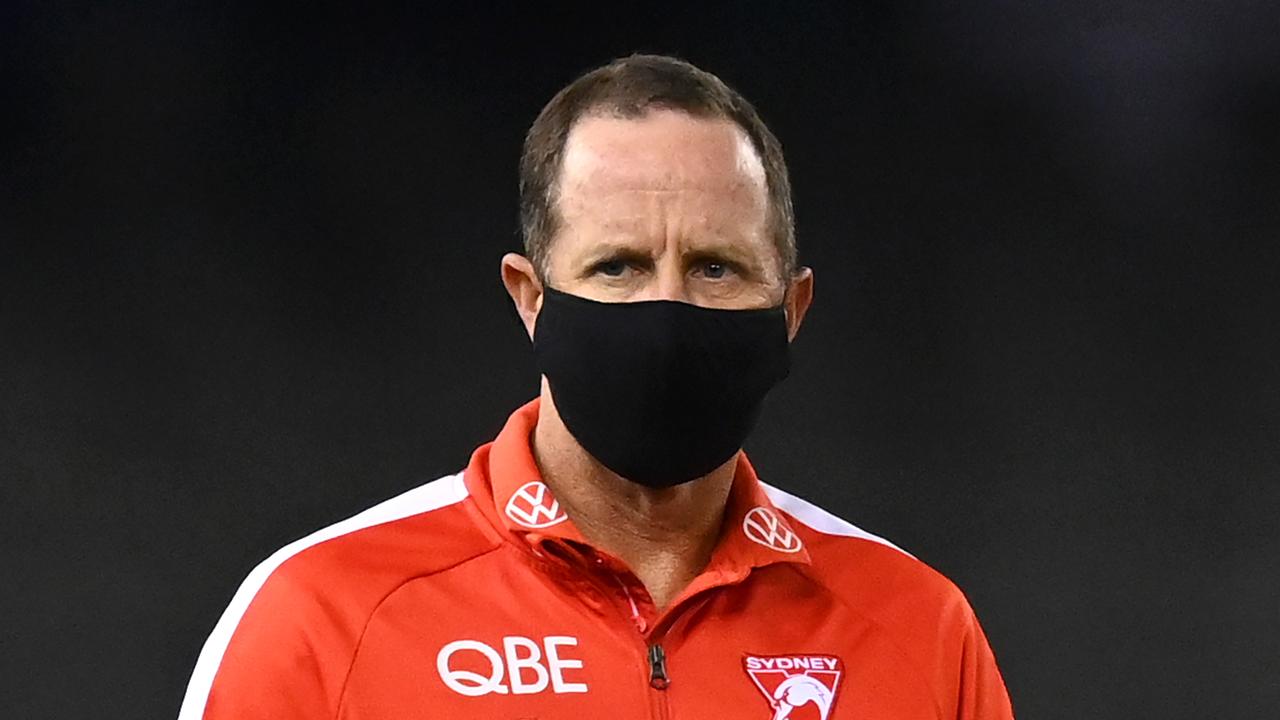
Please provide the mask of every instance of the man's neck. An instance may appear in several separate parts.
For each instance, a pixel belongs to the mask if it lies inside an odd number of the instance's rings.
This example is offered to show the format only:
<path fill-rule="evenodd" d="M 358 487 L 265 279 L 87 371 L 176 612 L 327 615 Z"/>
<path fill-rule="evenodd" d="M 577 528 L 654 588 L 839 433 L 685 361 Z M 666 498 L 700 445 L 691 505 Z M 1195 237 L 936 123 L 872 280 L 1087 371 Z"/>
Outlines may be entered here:
<path fill-rule="evenodd" d="M 530 443 L 543 478 L 583 536 L 591 545 L 617 556 L 626 563 L 645 586 L 657 607 L 666 607 L 706 566 L 718 539 L 736 465 L 736 456 L 704 477 L 670 488 L 652 489 L 630 481 L 605 468 L 586 451 L 567 430 L 544 387 L 538 422 Z"/>

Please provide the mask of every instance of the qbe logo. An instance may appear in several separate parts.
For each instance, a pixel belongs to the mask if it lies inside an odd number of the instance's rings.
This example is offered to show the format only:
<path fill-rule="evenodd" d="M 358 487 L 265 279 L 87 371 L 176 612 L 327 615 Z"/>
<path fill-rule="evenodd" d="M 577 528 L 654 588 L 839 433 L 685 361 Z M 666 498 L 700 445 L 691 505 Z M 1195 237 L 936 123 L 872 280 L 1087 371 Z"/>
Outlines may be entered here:
<path fill-rule="evenodd" d="M 477 697 L 492 694 L 512 694 L 519 695 L 539 693 L 550 687 L 555 694 L 587 693 L 588 685 L 565 678 L 565 672 L 584 668 L 582 660 L 565 656 L 565 649 L 578 646 L 578 638 L 567 636 L 547 636 L 539 643 L 524 636 L 505 636 L 502 640 L 502 652 L 483 642 L 468 639 L 456 640 L 445 645 L 437 654 L 437 670 L 444 684 L 452 690 L 464 696 Z"/>

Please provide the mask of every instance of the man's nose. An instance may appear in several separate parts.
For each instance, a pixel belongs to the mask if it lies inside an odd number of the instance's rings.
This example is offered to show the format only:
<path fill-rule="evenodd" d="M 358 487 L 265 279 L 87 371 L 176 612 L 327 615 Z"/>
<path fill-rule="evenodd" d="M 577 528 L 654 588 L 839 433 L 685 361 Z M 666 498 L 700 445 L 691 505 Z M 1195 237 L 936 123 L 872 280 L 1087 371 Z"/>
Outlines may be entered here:
<path fill-rule="evenodd" d="M 683 302 L 691 302 L 685 280 L 684 274 L 678 261 L 670 258 L 663 258 L 658 264 L 650 291 L 651 297 L 648 299 L 661 300 L 671 300 Z"/>

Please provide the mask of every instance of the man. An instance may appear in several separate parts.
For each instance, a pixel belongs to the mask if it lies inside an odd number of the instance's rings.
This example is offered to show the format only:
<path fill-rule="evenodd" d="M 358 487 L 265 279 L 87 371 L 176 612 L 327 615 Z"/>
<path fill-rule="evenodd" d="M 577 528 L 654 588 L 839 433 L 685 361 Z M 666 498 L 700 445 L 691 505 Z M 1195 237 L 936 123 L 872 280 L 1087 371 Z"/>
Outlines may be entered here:
<path fill-rule="evenodd" d="M 812 300 L 813 273 L 796 265 L 789 183 L 780 147 L 749 104 L 715 77 L 673 58 L 632 55 L 583 76 L 551 99 L 528 133 L 521 165 L 521 202 L 527 257 L 510 253 L 501 262 L 502 279 L 532 340 L 542 380 L 540 397 L 516 411 L 495 441 L 477 449 L 465 471 L 420 487 L 280 550 L 250 574 L 207 642 L 190 683 L 180 719 L 483 718 L 1011 718 L 1010 704 L 987 642 L 964 596 L 950 582 L 898 548 L 758 479 L 741 449 L 767 391 L 787 374 L 787 351 Z"/>

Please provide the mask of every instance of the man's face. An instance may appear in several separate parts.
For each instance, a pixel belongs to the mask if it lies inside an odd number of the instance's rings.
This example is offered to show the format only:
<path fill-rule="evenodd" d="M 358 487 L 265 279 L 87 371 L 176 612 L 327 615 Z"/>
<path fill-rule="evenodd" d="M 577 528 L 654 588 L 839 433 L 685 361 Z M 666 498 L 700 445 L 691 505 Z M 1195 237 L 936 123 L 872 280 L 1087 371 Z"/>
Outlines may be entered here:
<path fill-rule="evenodd" d="M 715 308 L 758 308 L 781 303 L 785 289 L 780 258 L 767 228 L 768 200 L 764 167 L 745 133 L 729 120 L 696 118 L 677 111 L 655 110 L 640 118 L 585 117 L 574 126 L 566 143 L 558 200 L 560 227 L 550 249 L 547 271 L 550 286 L 568 293 L 606 302 L 672 299 Z"/>

